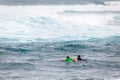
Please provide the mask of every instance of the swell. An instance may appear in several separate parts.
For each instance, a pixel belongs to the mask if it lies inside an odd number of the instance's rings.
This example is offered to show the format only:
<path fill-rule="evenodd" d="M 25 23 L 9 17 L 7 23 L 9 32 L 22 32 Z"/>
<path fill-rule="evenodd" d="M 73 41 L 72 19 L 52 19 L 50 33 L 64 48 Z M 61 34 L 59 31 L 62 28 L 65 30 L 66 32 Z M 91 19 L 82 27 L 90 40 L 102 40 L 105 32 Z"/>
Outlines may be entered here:
<path fill-rule="evenodd" d="M 94 38 L 87 40 L 79 40 L 71 41 L 55 42 L 40 42 L 24 43 L 1 43 L 1 44 L 0 48 L 1 52 L 6 51 L 13 52 L 28 53 L 36 51 L 45 51 L 47 52 L 52 51 L 56 51 L 60 52 L 58 51 L 62 52 L 60 51 L 65 52 L 76 52 L 88 50 L 94 52 L 108 52 L 112 51 L 110 52 L 118 51 L 119 53 L 120 43 L 120 36 L 111 36 L 113 37 L 103 38 Z"/>

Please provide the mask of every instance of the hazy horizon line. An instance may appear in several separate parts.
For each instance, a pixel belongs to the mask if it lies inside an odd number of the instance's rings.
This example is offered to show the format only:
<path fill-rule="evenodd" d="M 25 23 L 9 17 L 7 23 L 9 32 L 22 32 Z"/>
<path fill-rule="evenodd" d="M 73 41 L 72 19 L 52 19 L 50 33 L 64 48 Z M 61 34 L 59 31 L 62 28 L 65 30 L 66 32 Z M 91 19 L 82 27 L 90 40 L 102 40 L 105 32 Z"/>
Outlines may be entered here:
<path fill-rule="evenodd" d="M 86 5 L 91 4 L 102 5 L 106 5 L 106 2 L 108 1 L 112 1 L 112 2 L 116 1 L 120 1 L 120 0 L 113 0 L 115 1 L 111 0 L 59 0 L 60 1 L 56 0 L 0 0 L 0 5 L 10 5 L 8 6 L 15 5 Z"/>

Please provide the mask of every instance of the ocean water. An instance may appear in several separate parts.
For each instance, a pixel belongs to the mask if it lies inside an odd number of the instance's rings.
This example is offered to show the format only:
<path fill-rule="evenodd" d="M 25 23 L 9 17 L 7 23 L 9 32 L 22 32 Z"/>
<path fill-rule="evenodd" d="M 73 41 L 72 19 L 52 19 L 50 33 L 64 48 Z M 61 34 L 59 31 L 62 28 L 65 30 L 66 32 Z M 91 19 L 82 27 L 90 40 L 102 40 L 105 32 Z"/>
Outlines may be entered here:
<path fill-rule="evenodd" d="M 51 0 L 51 2 L 46 0 L 44 1 L 40 0 L 40 1 L 35 0 L 35 2 L 22 0 L 21 2 L 15 0 L 8 2 L 4 0 L 0 0 L 0 7 L 0 80 L 119 80 L 120 78 L 120 7 L 120 0 L 103 0 L 99 1 L 95 0 L 75 0 L 75 2 L 66 0 L 67 1 L 55 1 Z M 68 55 L 74 58 L 79 54 L 85 61 L 66 63 L 60 60 Z"/>
<path fill-rule="evenodd" d="M 111 37 L 106 39 L 98 39 L 83 41 L 74 41 L 56 42 L 42 43 L 38 42 L 32 43 L 1 43 L 0 46 L 0 79 L 3 80 L 114 80 L 119 78 L 120 76 L 120 49 L 120 41 L 117 39 L 120 39 L 119 35 L 115 37 Z M 76 62 L 70 63 L 68 64 L 60 60 L 62 59 L 69 55 L 74 58 L 78 55 L 79 53 L 83 59 L 86 59 L 86 61 Z"/>

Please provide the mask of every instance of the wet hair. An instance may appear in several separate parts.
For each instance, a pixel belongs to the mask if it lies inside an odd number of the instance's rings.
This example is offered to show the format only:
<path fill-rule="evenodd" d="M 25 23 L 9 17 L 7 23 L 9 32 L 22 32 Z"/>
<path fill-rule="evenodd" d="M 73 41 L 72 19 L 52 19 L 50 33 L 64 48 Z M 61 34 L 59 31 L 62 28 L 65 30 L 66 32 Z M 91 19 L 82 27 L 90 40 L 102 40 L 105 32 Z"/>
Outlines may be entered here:
<path fill-rule="evenodd" d="M 69 58 L 69 56 L 66 57 Z"/>
<path fill-rule="evenodd" d="M 77 57 L 77 60 L 82 60 L 79 54 Z"/>
<path fill-rule="evenodd" d="M 77 56 L 80 57 L 80 55 Z"/>

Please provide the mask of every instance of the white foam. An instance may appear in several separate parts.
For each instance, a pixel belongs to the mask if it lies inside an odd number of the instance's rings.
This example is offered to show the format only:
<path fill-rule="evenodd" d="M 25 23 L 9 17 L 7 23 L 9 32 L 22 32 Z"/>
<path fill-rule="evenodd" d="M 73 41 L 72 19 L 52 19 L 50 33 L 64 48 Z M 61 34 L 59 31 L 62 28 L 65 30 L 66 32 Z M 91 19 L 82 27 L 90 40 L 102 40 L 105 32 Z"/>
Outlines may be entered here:
<path fill-rule="evenodd" d="M 114 35 L 120 35 L 120 28 L 118 23 L 116 26 L 116 23 L 114 19 L 115 16 L 119 16 L 119 12 L 118 14 L 111 13 L 105 14 L 98 14 L 100 13 L 92 14 L 82 14 L 78 13 L 77 15 L 73 13 L 68 15 L 64 14 L 59 14 L 67 10 L 82 11 L 120 11 L 119 5 L 103 6 L 105 5 L 77 5 L 75 6 L 0 6 L 0 38 L 16 38 L 23 41 L 38 39 L 38 38 L 48 40 L 55 40 L 53 39 L 60 40 L 71 40 L 76 39 L 74 40 L 82 39 L 86 39 L 94 37 L 102 37 Z M 35 19 L 38 22 L 34 22 Z M 44 19 L 42 18 L 43 16 L 44 18 Z"/>

